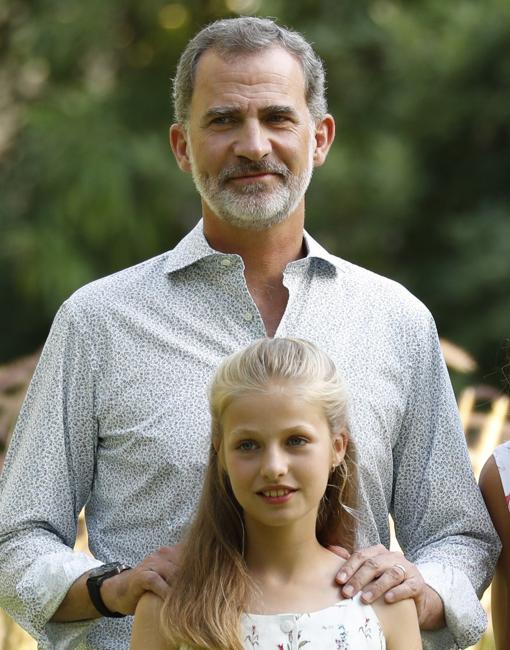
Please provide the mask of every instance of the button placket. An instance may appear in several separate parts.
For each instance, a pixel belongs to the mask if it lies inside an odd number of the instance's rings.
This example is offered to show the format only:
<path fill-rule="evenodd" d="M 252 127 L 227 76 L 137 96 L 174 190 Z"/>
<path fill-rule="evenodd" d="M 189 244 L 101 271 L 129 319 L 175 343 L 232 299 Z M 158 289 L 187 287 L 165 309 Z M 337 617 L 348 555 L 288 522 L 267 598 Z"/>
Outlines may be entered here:
<path fill-rule="evenodd" d="M 294 624 L 292 620 L 288 619 L 284 619 L 280 624 L 280 628 L 283 633 L 287 634 L 293 630 L 294 626 Z"/>

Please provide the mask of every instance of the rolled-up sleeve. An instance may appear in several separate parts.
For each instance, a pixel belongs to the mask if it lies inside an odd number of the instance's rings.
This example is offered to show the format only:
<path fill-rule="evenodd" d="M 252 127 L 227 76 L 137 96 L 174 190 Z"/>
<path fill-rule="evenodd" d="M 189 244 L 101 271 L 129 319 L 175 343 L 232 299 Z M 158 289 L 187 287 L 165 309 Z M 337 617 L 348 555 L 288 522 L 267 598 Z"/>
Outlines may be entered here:
<path fill-rule="evenodd" d="M 97 439 L 95 411 L 95 378 L 97 370 L 94 353 L 88 341 L 87 332 L 80 328 L 69 301 L 63 305 L 56 317 L 30 386 L 13 435 L 0 481 L 0 605 L 39 641 L 40 647 L 58 647 L 54 628 L 62 630 L 65 626 L 68 639 L 80 634 L 91 623 L 53 624 L 48 622 L 72 584 L 81 574 L 101 563 L 89 556 L 72 550 L 76 539 L 78 514 L 88 499 L 93 481 Z"/>
<path fill-rule="evenodd" d="M 479 599 L 492 577 L 500 545 L 474 478 L 455 399 L 440 347 L 434 322 L 428 311 L 424 310 L 421 323 L 407 333 L 409 390 L 406 415 L 394 452 L 394 489 L 392 509 L 397 537 L 407 558 L 418 565 L 425 580 L 442 598 L 448 630 L 424 634 L 425 648 L 465 647 L 475 643 L 486 628 L 486 616 Z"/>

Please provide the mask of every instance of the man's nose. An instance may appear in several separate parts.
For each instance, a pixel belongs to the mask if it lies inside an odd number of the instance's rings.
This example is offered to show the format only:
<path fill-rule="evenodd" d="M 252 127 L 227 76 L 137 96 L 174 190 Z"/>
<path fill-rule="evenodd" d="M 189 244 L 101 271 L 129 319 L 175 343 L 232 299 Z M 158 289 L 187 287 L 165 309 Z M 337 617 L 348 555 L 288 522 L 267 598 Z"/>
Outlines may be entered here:
<path fill-rule="evenodd" d="M 272 148 L 268 135 L 263 125 L 256 119 L 251 120 L 247 120 L 238 131 L 237 138 L 233 150 L 236 156 L 245 158 L 255 161 L 260 160 L 270 153 Z"/>
<path fill-rule="evenodd" d="M 261 475 L 267 480 L 273 480 L 283 477 L 287 472 L 287 460 L 285 455 L 280 449 L 268 448 L 263 456 L 261 470 Z"/>

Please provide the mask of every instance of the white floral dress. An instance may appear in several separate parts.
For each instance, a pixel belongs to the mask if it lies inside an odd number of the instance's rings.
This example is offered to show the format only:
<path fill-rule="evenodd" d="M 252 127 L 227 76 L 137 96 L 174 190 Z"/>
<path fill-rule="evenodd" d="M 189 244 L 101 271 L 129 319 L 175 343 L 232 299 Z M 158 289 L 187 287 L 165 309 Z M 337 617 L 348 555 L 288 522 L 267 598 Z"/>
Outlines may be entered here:
<path fill-rule="evenodd" d="M 499 472 L 507 506 L 510 512 L 510 440 L 500 445 L 494 449 L 493 453 Z"/>
<path fill-rule="evenodd" d="M 359 594 L 352 599 L 344 600 L 333 606 L 314 612 L 302 614 L 289 613 L 270 615 L 245 614 L 242 619 L 243 641 L 246 650 L 325 650 L 385 650 L 386 646 L 384 635 L 373 607 L 361 603 Z"/>
<path fill-rule="evenodd" d="M 360 601 L 360 593 L 353 598 L 341 601 L 330 607 L 309 613 L 286 613 L 270 615 L 244 614 L 241 620 L 243 643 L 245 650 L 317 650 L 386 650 L 386 643 L 382 629 L 374 609 Z M 181 645 L 180 650 L 194 650 L 189 646 Z"/>

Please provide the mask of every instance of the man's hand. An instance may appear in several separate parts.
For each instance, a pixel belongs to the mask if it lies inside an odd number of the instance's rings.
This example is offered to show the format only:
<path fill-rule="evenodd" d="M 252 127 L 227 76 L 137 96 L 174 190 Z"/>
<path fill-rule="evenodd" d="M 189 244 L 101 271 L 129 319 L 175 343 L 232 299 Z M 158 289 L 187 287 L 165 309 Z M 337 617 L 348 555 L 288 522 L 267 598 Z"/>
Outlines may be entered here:
<path fill-rule="evenodd" d="M 389 551 L 382 544 L 364 549 L 358 550 L 349 556 L 347 552 L 339 547 L 329 547 L 334 552 L 347 560 L 336 577 L 337 582 L 342 585 L 342 594 L 349 599 L 362 590 L 362 600 L 367 603 L 372 603 L 384 594 L 384 598 L 387 603 L 395 602 L 409 598 L 413 598 L 416 605 L 421 630 L 433 630 L 445 627 L 444 610 L 442 600 L 432 588 L 426 585 L 420 572 L 417 567 L 406 559 L 402 553 Z"/>
<path fill-rule="evenodd" d="M 104 581 L 100 589 L 103 601 L 107 608 L 113 611 L 128 615 L 134 614 L 139 599 L 147 591 L 151 591 L 162 599 L 166 597 L 170 590 L 169 584 L 178 565 L 179 545 L 171 547 L 163 547 L 148 556 L 136 566 Z"/>

